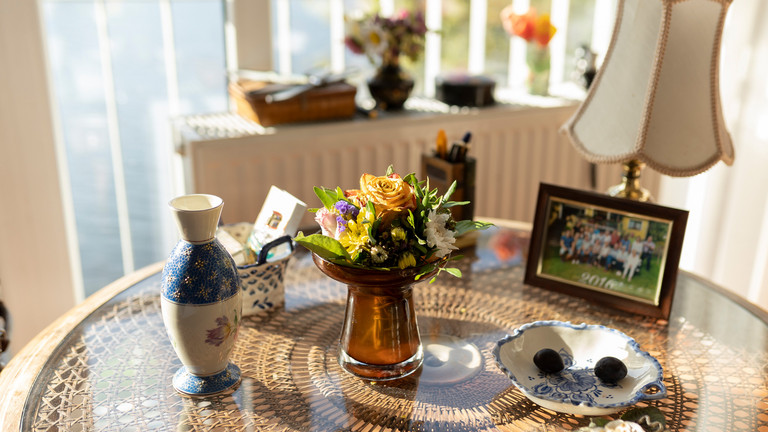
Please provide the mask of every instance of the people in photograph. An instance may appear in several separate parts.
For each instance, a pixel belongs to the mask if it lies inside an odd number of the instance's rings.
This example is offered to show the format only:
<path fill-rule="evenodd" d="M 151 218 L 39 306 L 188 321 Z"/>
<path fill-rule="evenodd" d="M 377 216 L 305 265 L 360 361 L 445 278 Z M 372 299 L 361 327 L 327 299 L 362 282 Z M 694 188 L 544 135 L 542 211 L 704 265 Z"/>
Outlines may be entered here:
<path fill-rule="evenodd" d="M 656 245 L 651 235 L 649 235 L 643 244 L 643 251 L 641 257 L 641 264 L 645 264 L 646 271 L 650 271 L 651 263 L 652 258 L 655 251 Z"/>
<path fill-rule="evenodd" d="M 605 270 L 608 271 L 619 270 L 623 265 L 624 260 L 622 250 L 621 252 L 620 244 L 617 242 L 608 246 L 610 246 L 610 250 L 606 260 Z"/>
<path fill-rule="evenodd" d="M 642 240 L 639 236 L 634 236 L 632 237 L 631 246 L 631 250 L 637 252 L 637 256 L 641 256 L 643 251 L 644 246 L 644 242 Z"/>
<path fill-rule="evenodd" d="M 573 233 L 569 228 L 562 233 L 560 240 L 560 247 L 559 256 L 564 260 L 568 260 L 569 257 L 572 251 L 573 244 L 574 242 Z"/>
<path fill-rule="evenodd" d="M 603 231 L 603 237 L 602 239 L 604 243 L 607 242 L 611 247 L 612 239 L 612 235 L 609 229 L 607 229 Z"/>
<path fill-rule="evenodd" d="M 593 244 L 592 239 L 590 233 L 586 232 L 584 235 L 580 249 L 578 251 L 577 258 L 579 263 L 590 263 L 590 255 Z"/>
<path fill-rule="evenodd" d="M 620 241 L 623 249 L 627 250 L 631 247 L 631 243 L 628 235 L 627 234 L 623 234 Z"/>
<path fill-rule="evenodd" d="M 611 249 L 609 241 L 605 241 L 603 240 L 602 246 L 599 255 L 598 265 L 605 267 L 607 267 L 608 257 L 610 253 Z"/>
<path fill-rule="evenodd" d="M 579 262 L 579 253 L 583 245 L 584 240 L 581 232 L 577 231 L 574 235 L 574 241 L 572 250 L 569 257 L 574 264 Z"/>
<path fill-rule="evenodd" d="M 618 230 L 615 229 L 611 231 L 611 246 L 613 247 L 620 244 L 619 243 L 621 238 L 621 236 Z"/>
<path fill-rule="evenodd" d="M 632 249 L 629 256 L 626 261 L 622 275 L 622 278 L 631 281 L 641 261 L 640 256 L 635 249 Z"/>
<path fill-rule="evenodd" d="M 594 266 L 598 266 L 600 261 L 600 255 L 602 248 L 602 246 L 600 242 L 600 238 L 599 234 L 593 236 L 592 245 L 590 252 L 589 259 L 589 264 Z"/>

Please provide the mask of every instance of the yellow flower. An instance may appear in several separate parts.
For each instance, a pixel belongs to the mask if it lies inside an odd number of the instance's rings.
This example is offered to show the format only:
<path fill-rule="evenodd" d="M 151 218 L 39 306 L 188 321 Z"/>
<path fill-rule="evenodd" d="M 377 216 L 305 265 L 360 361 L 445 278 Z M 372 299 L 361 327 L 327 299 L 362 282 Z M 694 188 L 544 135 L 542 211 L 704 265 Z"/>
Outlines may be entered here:
<path fill-rule="evenodd" d="M 404 252 L 398 260 L 398 268 L 403 269 L 411 267 L 415 267 L 417 263 L 414 255 L 410 252 Z"/>
<path fill-rule="evenodd" d="M 402 241 L 406 239 L 406 233 L 404 229 L 400 227 L 396 227 L 391 230 L 391 235 L 393 240 L 396 241 Z"/>
<path fill-rule="evenodd" d="M 339 238 L 339 241 L 353 258 L 354 260 L 363 248 L 368 245 L 370 240 L 368 234 L 368 229 L 372 222 L 369 212 L 363 210 L 359 212 L 357 219 L 348 221 L 346 228 L 341 234 Z"/>

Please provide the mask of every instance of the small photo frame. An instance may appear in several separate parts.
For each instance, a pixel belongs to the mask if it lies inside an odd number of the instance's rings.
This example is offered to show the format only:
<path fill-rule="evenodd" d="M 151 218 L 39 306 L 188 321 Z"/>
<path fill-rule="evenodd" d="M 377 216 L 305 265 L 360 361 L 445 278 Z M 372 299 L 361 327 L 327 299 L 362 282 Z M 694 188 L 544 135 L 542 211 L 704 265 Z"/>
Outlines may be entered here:
<path fill-rule="evenodd" d="M 527 265 L 524 282 L 528 284 L 588 299 L 624 311 L 665 319 L 669 317 L 675 287 L 677 272 L 688 215 L 688 211 L 541 183 L 539 191 Z"/>

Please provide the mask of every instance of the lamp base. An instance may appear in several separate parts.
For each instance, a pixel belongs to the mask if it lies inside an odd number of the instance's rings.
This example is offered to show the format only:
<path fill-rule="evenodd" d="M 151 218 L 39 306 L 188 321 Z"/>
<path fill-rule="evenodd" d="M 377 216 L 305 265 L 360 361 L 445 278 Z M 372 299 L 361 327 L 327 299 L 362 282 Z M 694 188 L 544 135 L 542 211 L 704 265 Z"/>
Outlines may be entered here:
<path fill-rule="evenodd" d="M 609 196 L 625 198 L 637 201 L 643 202 L 654 201 L 649 191 L 641 186 L 639 181 L 641 172 L 646 164 L 638 160 L 631 160 L 624 163 L 622 178 L 622 183 L 609 188 L 607 192 Z"/>

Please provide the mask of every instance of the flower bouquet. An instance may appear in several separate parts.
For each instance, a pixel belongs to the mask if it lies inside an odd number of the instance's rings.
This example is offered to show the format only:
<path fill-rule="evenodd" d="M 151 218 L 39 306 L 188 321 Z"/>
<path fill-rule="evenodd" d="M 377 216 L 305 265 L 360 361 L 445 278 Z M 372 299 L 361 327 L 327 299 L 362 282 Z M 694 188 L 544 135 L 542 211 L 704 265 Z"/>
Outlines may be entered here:
<path fill-rule="evenodd" d="M 389 380 L 408 375 L 420 367 L 424 356 L 418 328 L 412 293 L 413 284 L 421 279 L 433 276 L 444 270 L 458 278 L 462 275 L 458 269 L 444 267 L 451 253 L 458 248 L 454 244 L 457 236 L 472 230 L 487 228 L 491 224 L 469 221 L 454 221 L 448 208 L 467 202 L 451 202 L 450 197 L 456 186 L 455 182 L 442 197 L 426 183 L 418 181 L 412 173 L 402 179 L 390 166 L 385 176 L 362 175 L 359 190 L 346 190 L 315 187 L 315 192 L 324 206 L 314 211 L 322 233 L 305 236 L 300 232 L 294 240 L 313 252 L 313 260 L 320 270 L 328 276 L 347 285 L 348 291 L 344 322 L 340 338 L 339 365 L 353 375 L 371 380 Z"/>
<path fill-rule="evenodd" d="M 395 64 L 399 62 L 400 55 L 404 55 L 412 61 L 417 61 L 424 51 L 425 37 L 427 30 L 423 16 L 421 12 L 411 13 L 402 10 L 396 17 L 384 17 L 378 14 L 371 15 L 356 19 L 346 18 L 347 34 L 345 38 L 345 44 L 352 53 L 359 54 L 365 54 L 372 64 L 378 65 Z"/>
<path fill-rule="evenodd" d="M 556 32 L 556 27 L 551 23 L 549 14 L 538 14 L 534 8 L 530 8 L 527 13 L 521 15 L 514 13 L 512 5 L 503 9 L 500 15 L 503 27 L 509 35 L 520 37 L 529 43 L 526 58 L 529 69 L 529 76 L 528 80 L 529 90 L 532 94 L 547 95 L 548 89 L 550 62 L 549 43 Z"/>
<path fill-rule="evenodd" d="M 427 29 L 421 12 L 411 13 L 404 11 L 395 17 L 384 17 L 376 14 L 356 19 L 347 19 L 347 33 L 344 44 L 355 54 L 365 54 L 373 65 L 378 67 L 374 76 L 368 80 L 368 88 L 377 105 L 387 110 L 400 110 L 414 88 L 414 80 L 400 65 L 401 54 L 413 61 L 417 61 L 423 53 Z"/>
<path fill-rule="evenodd" d="M 343 191 L 339 188 L 335 189 L 315 187 L 316 194 L 323 204 L 323 208 L 313 209 L 316 213 L 315 219 L 321 227 L 322 233 L 305 236 L 301 232 L 294 240 L 326 260 L 339 265 L 364 269 L 384 270 L 414 268 L 420 269 L 417 279 L 445 262 L 444 258 L 457 248 L 454 244 L 458 236 L 470 231 L 487 228 L 490 224 L 474 221 L 454 221 L 448 208 L 469 203 L 449 201 L 456 186 L 455 181 L 441 197 L 436 189 L 430 190 L 427 182 L 419 182 L 413 173 L 402 179 L 390 166 L 385 176 L 362 175 L 360 179 L 360 189 Z M 460 278 L 461 273 L 457 268 L 438 268 Z"/>

